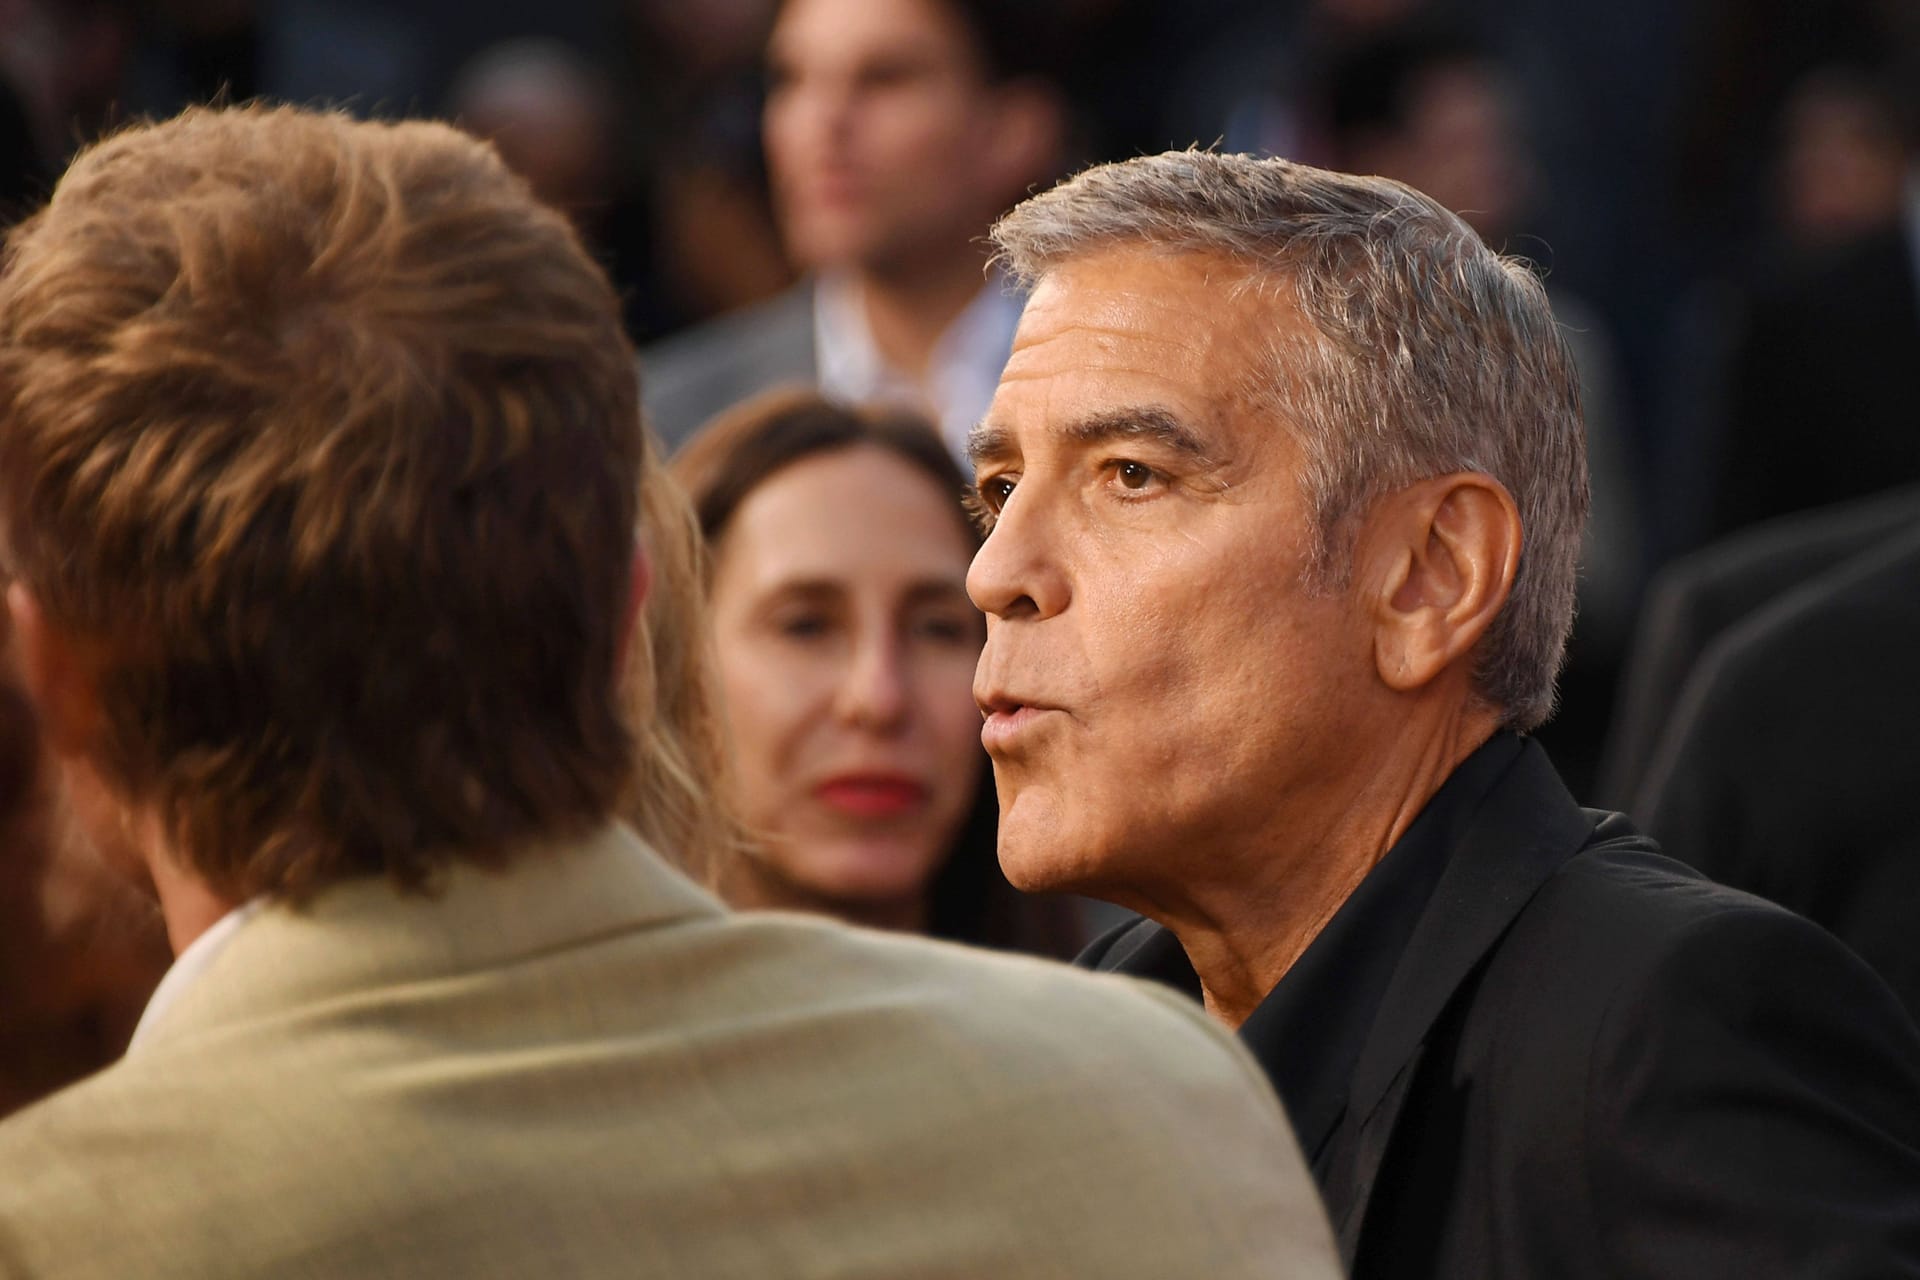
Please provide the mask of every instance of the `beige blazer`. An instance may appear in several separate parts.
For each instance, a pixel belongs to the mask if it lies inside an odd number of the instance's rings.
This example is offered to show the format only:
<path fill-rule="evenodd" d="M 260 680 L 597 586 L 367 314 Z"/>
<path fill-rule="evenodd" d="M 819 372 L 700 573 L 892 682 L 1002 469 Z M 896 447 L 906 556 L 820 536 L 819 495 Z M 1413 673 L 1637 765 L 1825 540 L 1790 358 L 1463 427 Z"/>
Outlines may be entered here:
<path fill-rule="evenodd" d="M 246 924 L 131 1055 L 106 1071 L 0 1124 L 0 1275 L 55 1277 L 741 1277 L 1327 1277 L 1338 1271 L 1318 1200 L 1272 1093 L 1236 1042 L 1175 995 L 1038 961 L 874 934 L 789 915 L 733 915 L 670 869 L 621 827 L 527 861 L 504 875 L 459 869 L 431 901 L 366 881 L 329 889 L 302 912 L 271 905 Z"/>

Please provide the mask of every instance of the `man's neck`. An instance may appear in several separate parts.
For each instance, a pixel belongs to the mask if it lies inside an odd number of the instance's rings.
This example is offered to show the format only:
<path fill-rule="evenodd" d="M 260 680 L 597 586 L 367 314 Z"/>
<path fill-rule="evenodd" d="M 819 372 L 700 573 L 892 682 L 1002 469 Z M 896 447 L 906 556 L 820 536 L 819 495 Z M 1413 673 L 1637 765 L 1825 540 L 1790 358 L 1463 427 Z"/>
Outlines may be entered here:
<path fill-rule="evenodd" d="M 1359 885 L 1401 837 L 1444 782 L 1494 731 L 1490 717 L 1466 716 L 1436 735 L 1413 735 L 1384 749 L 1379 768 L 1351 771 L 1356 783 L 1342 794 L 1319 797 L 1311 813 L 1292 806 L 1274 816 L 1273 839 L 1250 841 L 1246 854 L 1206 883 L 1178 886 L 1148 912 L 1176 934 L 1200 980 L 1206 1009 L 1224 1024 L 1239 1028 L 1301 957 Z"/>
<path fill-rule="evenodd" d="M 857 270 L 852 277 L 875 349 L 888 366 L 917 381 L 925 382 L 939 341 L 984 287 L 982 258 L 971 252 L 896 268 Z"/>
<path fill-rule="evenodd" d="M 170 852 L 160 851 L 149 855 L 148 863 L 172 950 L 176 957 L 239 904 L 219 894 L 197 875 L 185 867 Z"/>

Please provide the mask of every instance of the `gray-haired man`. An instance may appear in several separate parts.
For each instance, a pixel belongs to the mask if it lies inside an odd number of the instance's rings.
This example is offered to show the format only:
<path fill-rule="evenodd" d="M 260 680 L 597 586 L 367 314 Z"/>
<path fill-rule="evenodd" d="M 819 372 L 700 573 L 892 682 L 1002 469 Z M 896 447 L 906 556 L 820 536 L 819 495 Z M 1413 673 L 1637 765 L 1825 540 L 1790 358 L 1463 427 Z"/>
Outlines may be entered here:
<path fill-rule="evenodd" d="M 992 529 L 968 583 L 991 626 L 976 686 L 1002 798 L 1002 865 L 1021 887 L 1091 893 L 1144 913 L 1096 943 L 1082 962 L 1173 982 L 1240 1030 L 1281 1091 L 1359 1277 L 1920 1275 L 1920 1037 L 1880 981 L 1814 925 L 1672 864 L 1620 817 L 1580 810 L 1526 732 L 1547 717 L 1568 629 L 1587 490 L 1577 379 L 1538 282 L 1434 203 L 1404 185 L 1191 151 L 1097 168 L 1015 210 L 994 232 L 1006 267 L 1034 287 L 996 400 L 974 439 L 979 495 Z"/>

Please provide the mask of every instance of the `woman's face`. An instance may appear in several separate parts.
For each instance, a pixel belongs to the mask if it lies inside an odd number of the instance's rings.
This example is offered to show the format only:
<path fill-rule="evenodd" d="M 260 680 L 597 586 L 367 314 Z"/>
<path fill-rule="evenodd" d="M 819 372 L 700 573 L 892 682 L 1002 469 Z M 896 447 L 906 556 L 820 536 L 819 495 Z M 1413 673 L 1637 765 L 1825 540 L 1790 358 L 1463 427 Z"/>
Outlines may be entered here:
<path fill-rule="evenodd" d="M 779 876 L 813 895 L 850 904 L 911 901 L 924 891 L 965 819 L 984 760 L 971 686 L 984 627 L 963 586 L 973 549 L 952 500 L 914 466 L 875 446 L 857 446 L 805 458 L 774 473 L 739 504 L 717 545 L 712 604 L 722 687 L 738 761 L 739 809 Z"/>

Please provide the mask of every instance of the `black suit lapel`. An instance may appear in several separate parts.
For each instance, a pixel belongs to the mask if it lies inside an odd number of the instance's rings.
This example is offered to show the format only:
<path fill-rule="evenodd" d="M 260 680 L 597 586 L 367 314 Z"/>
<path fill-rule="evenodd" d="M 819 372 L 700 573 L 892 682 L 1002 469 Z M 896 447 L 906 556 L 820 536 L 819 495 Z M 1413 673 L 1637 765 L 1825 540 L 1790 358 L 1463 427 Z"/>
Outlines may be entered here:
<path fill-rule="evenodd" d="M 1578 808 L 1537 743 L 1529 742 L 1471 819 L 1397 968 L 1356 1068 L 1343 1125 L 1353 1136 L 1329 1148 L 1324 1173 L 1327 1198 L 1346 1264 L 1351 1265 L 1367 1206 L 1431 1030 L 1472 973 L 1540 887 L 1588 840 L 1597 819 Z"/>

